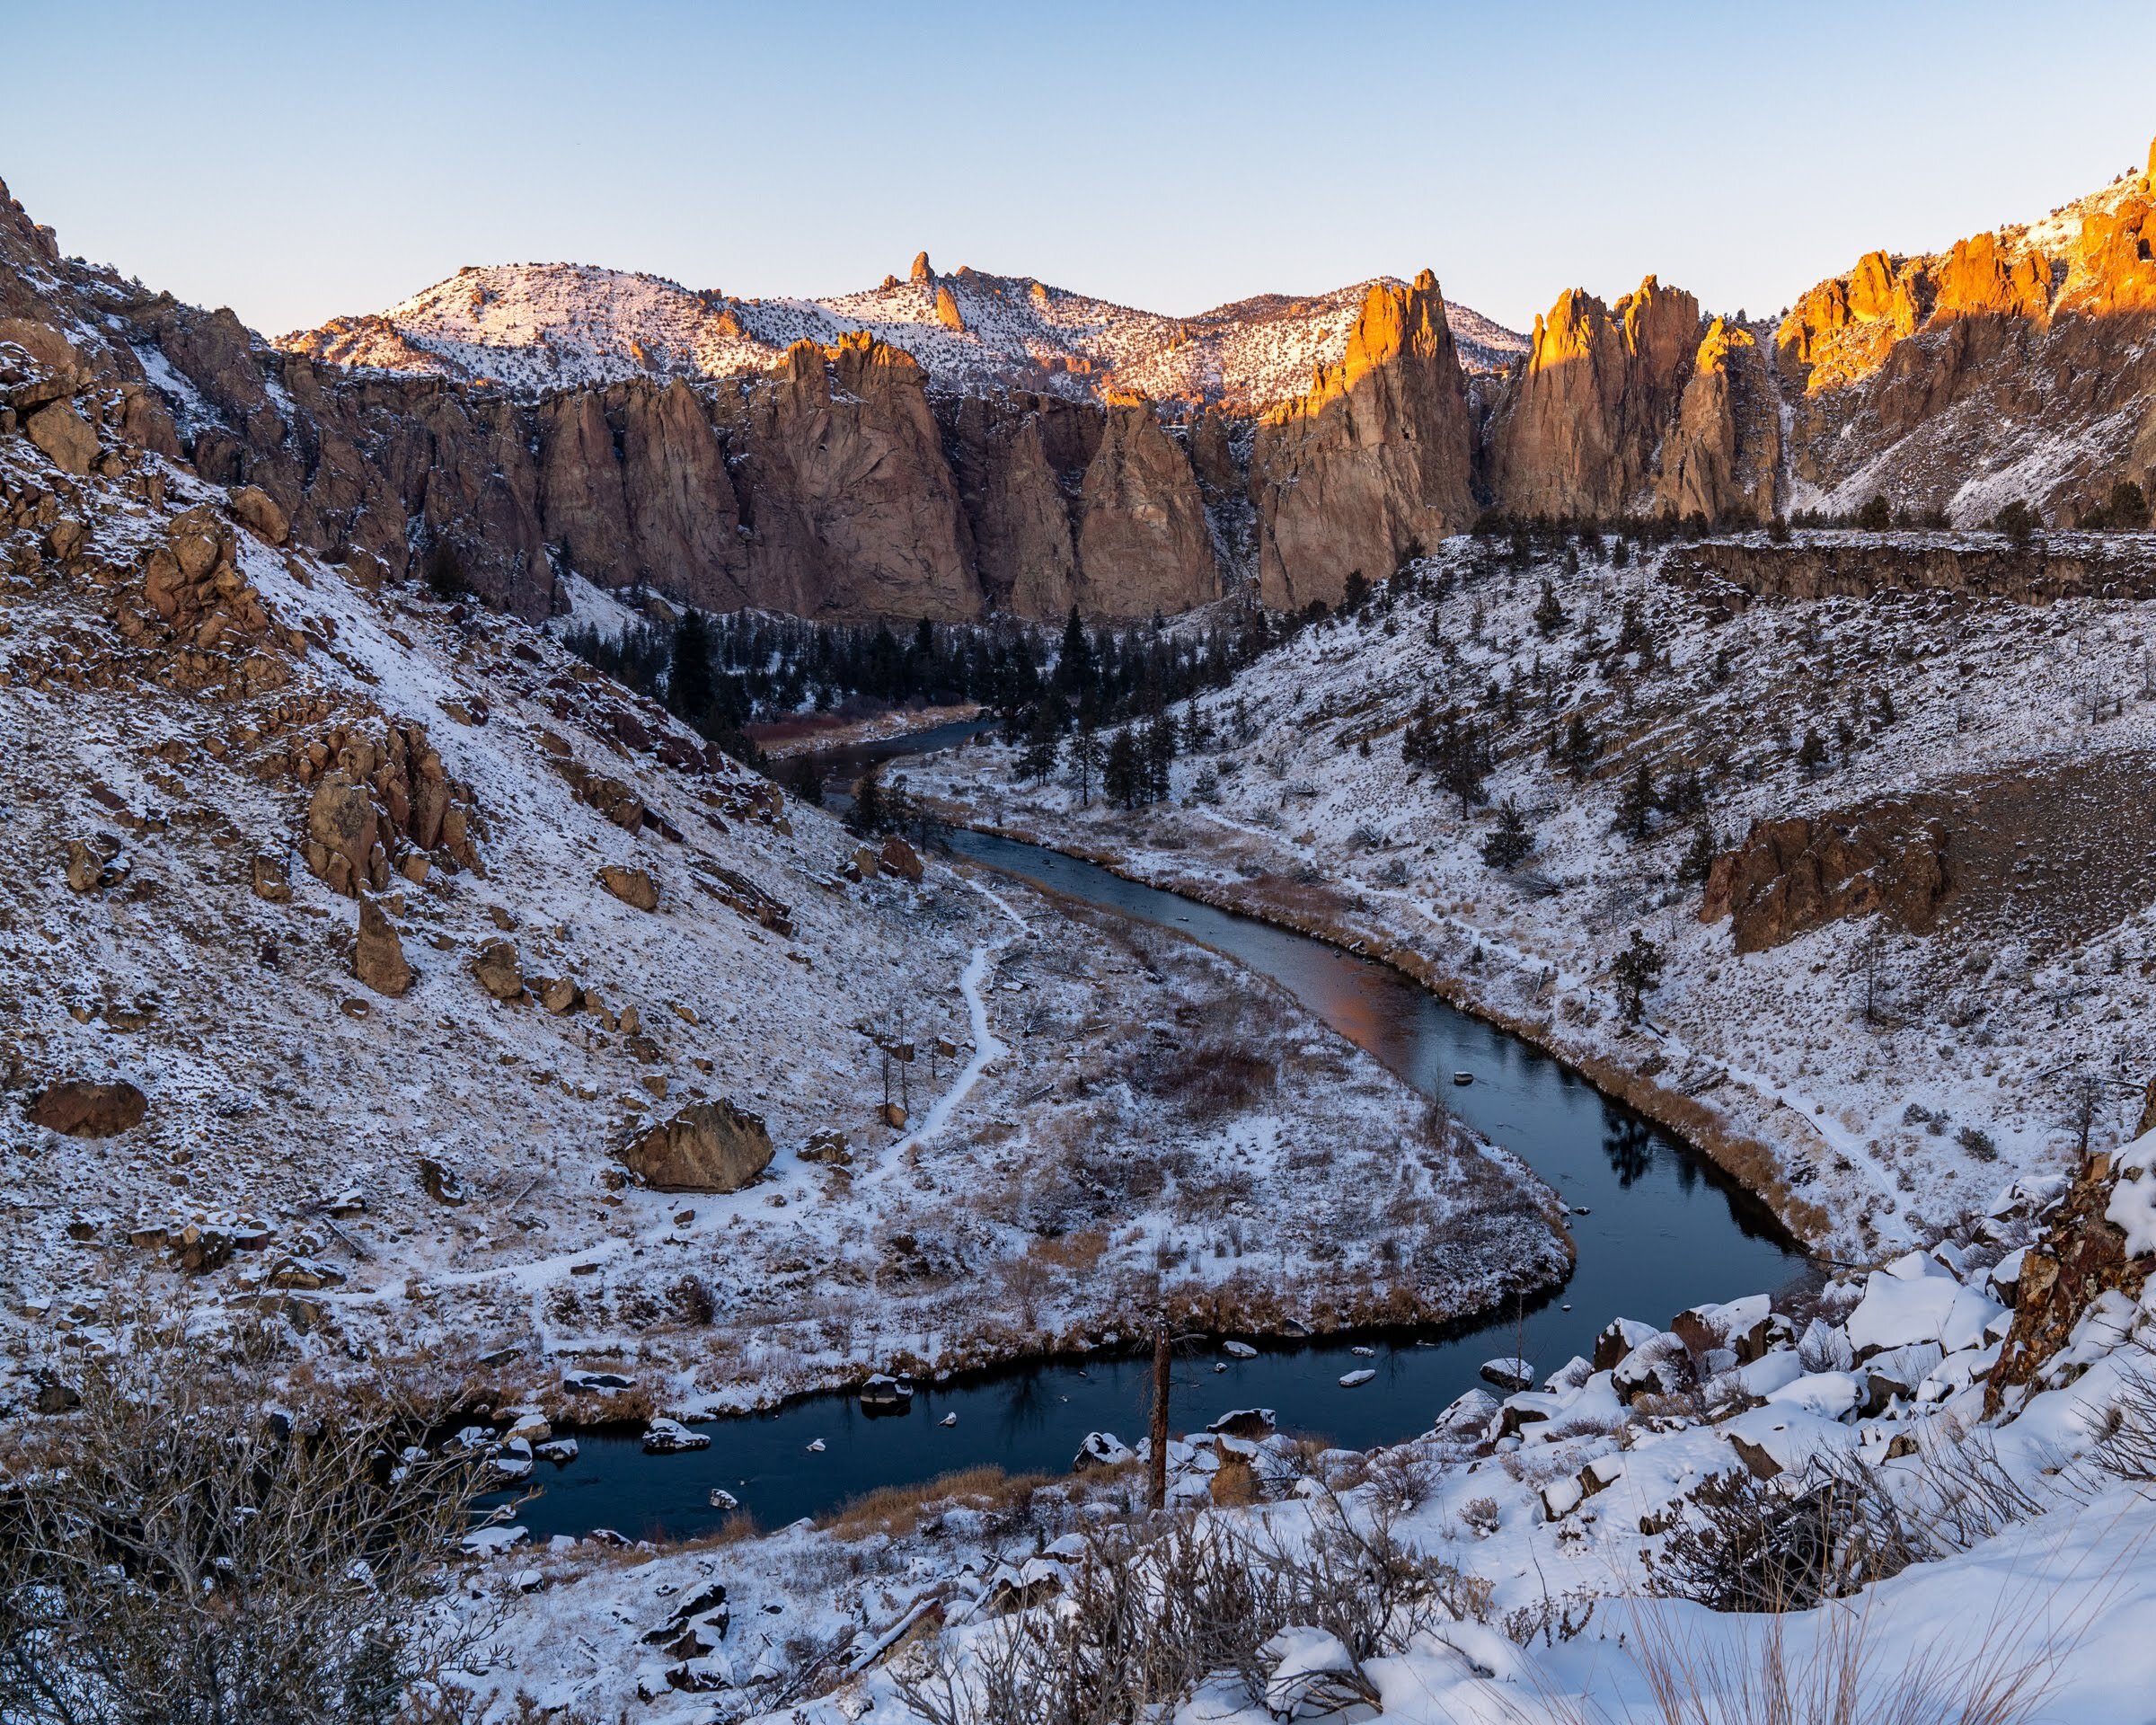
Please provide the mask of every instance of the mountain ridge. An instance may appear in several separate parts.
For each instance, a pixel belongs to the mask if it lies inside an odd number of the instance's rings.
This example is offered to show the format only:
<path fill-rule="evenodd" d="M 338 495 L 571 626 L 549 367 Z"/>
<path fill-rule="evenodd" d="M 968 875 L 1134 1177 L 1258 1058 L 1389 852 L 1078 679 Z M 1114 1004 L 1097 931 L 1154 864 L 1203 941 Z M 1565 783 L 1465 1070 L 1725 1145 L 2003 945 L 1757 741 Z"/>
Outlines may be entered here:
<path fill-rule="evenodd" d="M 834 346 L 843 335 L 865 332 L 910 353 L 927 369 L 931 387 L 950 393 L 1012 388 L 1086 402 L 1124 390 L 1184 410 L 1222 405 L 1259 411 L 1305 390 L 1314 371 L 1339 361 L 1356 317 L 1373 287 L 1407 285 L 1386 276 L 1308 296 L 1262 292 L 1187 317 L 1150 312 L 1021 277 L 996 276 L 966 267 L 941 275 L 922 254 L 906 280 L 890 275 L 870 290 L 817 297 L 744 297 L 691 288 L 663 276 L 573 262 L 468 266 L 380 313 L 347 316 L 274 339 L 279 350 L 329 363 L 393 372 L 429 372 L 464 383 L 496 382 L 523 396 L 653 375 L 709 383 L 773 368 L 796 341 Z M 1446 306 L 1468 370 L 1493 374 L 1526 349 L 1525 339 L 1465 306 Z"/>

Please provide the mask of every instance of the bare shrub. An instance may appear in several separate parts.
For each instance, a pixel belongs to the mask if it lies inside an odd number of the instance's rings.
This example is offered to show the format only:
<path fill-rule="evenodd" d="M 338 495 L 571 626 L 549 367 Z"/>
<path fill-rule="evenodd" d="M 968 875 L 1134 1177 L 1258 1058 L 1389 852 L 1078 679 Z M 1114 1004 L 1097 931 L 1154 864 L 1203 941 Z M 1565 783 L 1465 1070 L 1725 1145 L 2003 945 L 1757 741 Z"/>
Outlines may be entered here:
<path fill-rule="evenodd" d="M 1359 1529 L 1334 1499 L 1314 1503 L 1308 1534 L 1297 1539 L 1184 1517 L 1151 1529 L 1118 1528 L 1093 1533 L 1072 1569 L 1060 1609 L 1028 1611 L 963 1642 L 948 1636 L 921 1645 L 894 1668 L 900 1695 L 916 1716 L 940 1725 L 1023 1720 L 1045 1725 L 1115 1725 L 1163 1716 L 1215 1676 L 1237 1681 L 1252 1704 L 1265 1699 L 1269 1673 L 1260 1650 L 1288 1625 L 1313 1625 L 1338 1636 L 1356 1665 L 1349 1674 L 1328 1674 L 1343 1693 L 1327 1699 L 1377 1699 L 1361 1663 L 1402 1650 L 1413 1635 L 1488 1599 L 1449 1566 L 1413 1552 L 1393 1537 L 1387 1520 Z"/>
<path fill-rule="evenodd" d="M 187 1314 L 137 1318 L 124 1349 L 83 1359 L 71 1376 L 80 1407 L 16 1437 L 0 1464 L 0 1721 L 18 1725 L 367 1725 L 392 1719 L 416 1685 L 427 1685 L 496 1623 L 442 1608 L 456 1544 L 487 1482 L 481 1467 L 414 1450 L 446 1407 L 402 1400 L 384 1387 L 358 1410 L 320 1394 L 296 1393 L 271 1332 L 252 1331 L 226 1344 L 191 1335 Z"/>

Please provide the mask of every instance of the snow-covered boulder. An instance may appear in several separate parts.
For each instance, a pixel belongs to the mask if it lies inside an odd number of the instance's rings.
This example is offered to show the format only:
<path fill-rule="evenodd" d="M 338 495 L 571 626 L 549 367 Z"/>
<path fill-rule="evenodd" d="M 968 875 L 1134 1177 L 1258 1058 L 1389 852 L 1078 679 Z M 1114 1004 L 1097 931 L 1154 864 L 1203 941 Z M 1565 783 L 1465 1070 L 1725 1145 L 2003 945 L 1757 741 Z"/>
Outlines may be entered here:
<path fill-rule="evenodd" d="M 1135 1453 L 1109 1432 L 1093 1431 L 1083 1439 L 1073 1464 L 1073 1472 L 1082 1473 L 1092 1469 L 1122 1465 L 1135 1459 Z"/>
<path fill-rule="evenodd" d="M 2156 1131 L 2143 1135 L 2119 1151 L 2114 1161 L 2122 1170 L 2105 1212 L 2106 1218 L 2125 1234 L 2125 1251 L 2129 1258 L 2156 1253 Z"/>
<path fill-rule="evenodd" d="M 680 1422 L 668 1418 L 659 1417 L 652 1420 L 642 1438 L 642 1447 L 648 1454 L 669 1454 L 707 1448 L 712 1441 L 707 1434 L 694 1432 Z"/>
<path fill-rule="evenodd" d="M 1838 1371 L 1807 1375 L 1795 1378 L 1767 1394 L 1769 1406 L 1791 1408 L 1830 1420 L 1841 1421 L 1855 1411 L 1863 1398 L 1863 1389 L 1855 1375 Z"/>
<path fill-rule="evenodd" d="M 1926 1254 L 1913 1252 L 1868 1277 L 1863 1296 L 1842 1326 L 1859 1358 L 1907 1344 L 1939 1341 L 1962 1290 L 1961 1284 Z"/>
<path fill-rule="evenodd" d="M 1486 1361 L 1480 1367 L 1480 1376 L 1507 1391 L 1525 1391 L 1534 1383 L 1534 1372 L 1531 1362 L 1518 1357 L 1504 1357 Z"/>
<path fill-rule="evenodd" d="M 1783 1472 L 1801 1470 L 1816 1456 L 1842 1455 L 1855 1446 L 1855 1433 L 1837 1422 L 1798 1409 L 1772 1404 L 1737 1415 L 1716 1428 L 1756 1478 L 1770 1479 Z"/>

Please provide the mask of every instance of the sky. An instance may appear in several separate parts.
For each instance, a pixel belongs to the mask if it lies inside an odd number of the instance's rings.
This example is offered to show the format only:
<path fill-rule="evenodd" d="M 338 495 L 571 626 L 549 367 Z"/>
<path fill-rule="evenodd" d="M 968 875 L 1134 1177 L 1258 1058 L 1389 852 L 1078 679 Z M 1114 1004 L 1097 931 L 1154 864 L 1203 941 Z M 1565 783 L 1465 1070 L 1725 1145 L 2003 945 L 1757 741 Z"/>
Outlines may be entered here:
<path fill-rule="evenodd" d="M 1162 313 L 1188 314 L 1261 291 L 1307 292 L 1430 266 L 1450 298 L 1521 330 L 1570 285 L 1614 298 L 1651 270 L 1716 311 L 1772 312 L 1872 248 L 1924 252 L 2003 221 L 2031 219 L 2146 161 L 2156 122 L 2156 7 L 2147 0 L 1939 4 L 365 4 L 0 1 L 0 57 L 19 69 L 0 108 L 0 178 L 64 247 L 274 333 L 388 305 L 467 264 L 563 260 L 644 270 L 741 296 L 830 294 L 869 287 L 925 247 L 937 265 L 1027 276 Z"/>

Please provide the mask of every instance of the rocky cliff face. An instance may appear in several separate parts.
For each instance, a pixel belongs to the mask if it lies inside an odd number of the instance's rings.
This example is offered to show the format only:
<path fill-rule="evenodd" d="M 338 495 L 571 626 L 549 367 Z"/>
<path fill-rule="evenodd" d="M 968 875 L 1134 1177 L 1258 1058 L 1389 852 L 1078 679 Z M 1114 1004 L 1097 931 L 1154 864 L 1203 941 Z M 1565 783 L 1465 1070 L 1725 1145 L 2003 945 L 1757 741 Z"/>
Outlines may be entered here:
<path fill-rule="evenodd" d="M 1489 488 L 1502 507 L 1513 513 L 1565 518 L 1606 518 L 1640 508 L 1650 489 L 1655 458 L 1694 372 L 1701 336 L 1700 309 L 1692 294 L 1665 288 L 1651 276 L 1612 306 L 1579 289 L 1568 290 L 1534 326 L 1528 358 L 1514 373 L 1491 420 L 1489 446 Z"/>
<path fill-rule="evenodd" d="M 2156 473 L 2156 270 L 2151 174 L 2134 173 L 2034 225 L 1970 236 L 1935 256 L 1871 255 L 1803 296 L 1775 332 L 1775 373 L 1790 409 L 1789 471 L 1798 505 L 1848 509 L 1879 493 L 1898 507 L 1944 510 L 1960 524 L 1981 522 L 2013 498 L 2031 502 L 2056 525 L 2072 526 L 2107 500 L 2113 483 L 2128 478 L 2146 488 Z"/>
<path fill-rule="evenodd" d="M 2156 495 L 2156 193 L 2138 172 L 2035 226 L 1976 235 L 1929 258 L 1874 252 L 1805 296 L 1777 328 L 1702 315 L 1693 296 L 1649 279 L 1613 305 L 1577 289 L 1561 296 L 1506 376 L 1496 373 L 1515 338 L 1444 303 L 1432 276 L 1301 300 L 1268 296 L 1186 320 L 1162 319 L 1017 279 L 917 267 L 868 293 L 828 301 L 747 301 L 570 265 L 464 271 L 383 317 L 349 319 L 271 347 L 226 311 L 203 312 L 74 261 L 0 190 L 0 337 L 40 374 L 96 379 L 110 403 L 94 426 L 25 394 L 11 411 L 55 460 L 88 465 L 115 441 L 187 462 L 213 483 L 259 487 L 302 544 L 372 579 L 451 567 L 483 596 L 532 618 L 556 611 L 564 570 L 612 588 L 645 584 L 706 608 L 764 606 L 830 619 L 1151 615 L 1251 588 L 1270 606 L 1336 602 L 1356 573 L 1373 583 L 1485 509 L 1579 520 L 1650 511 L 1743 523 L 1802 509 L 1853 509 L 1871 496 L 1980 522 L 2012 496 L 2037 502 L 2054 526 L 2082 521 L 2125 478 Z"/>
<path fill-rule="evenodd" d="M 1342 362 L 1317 373 L 1311 391 L 1260 419 L 1251 456 L 1250 493 L 1257 510 L 1259 592 L 1266 605 L 1294 608 L 1315 600 L 1337 604 L 1352 574 L 1374 583 L 1389 577 L 1400 562 L 1469 526 L 1475 513 L 1470 484 L 1471 436 L 1465 387 L 1436 278 L 1425 270 L 1409 288 L 1379 284 L 1366 296 Z"/>

